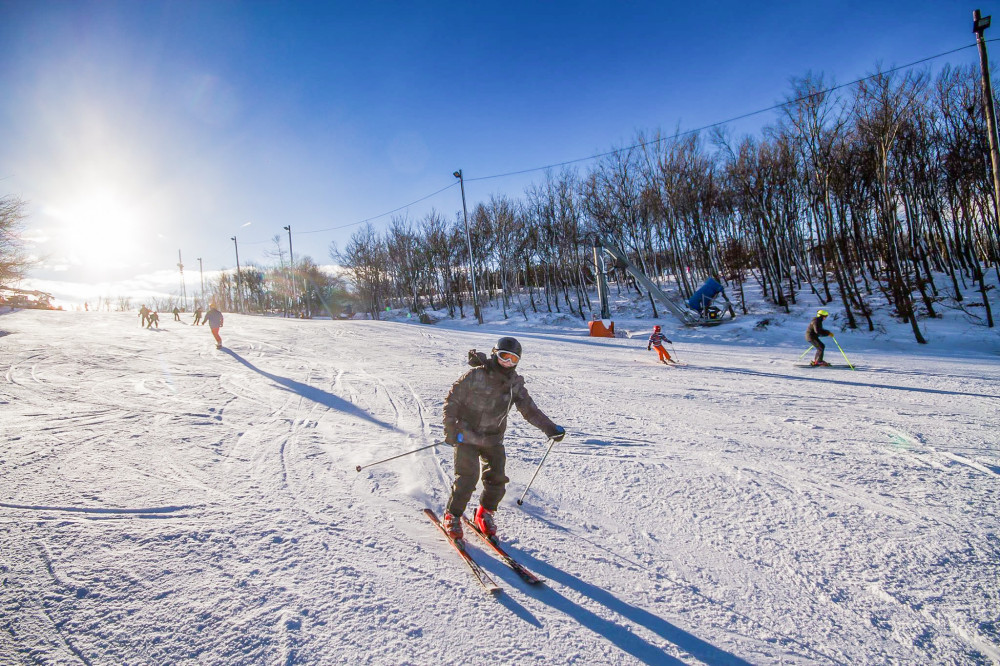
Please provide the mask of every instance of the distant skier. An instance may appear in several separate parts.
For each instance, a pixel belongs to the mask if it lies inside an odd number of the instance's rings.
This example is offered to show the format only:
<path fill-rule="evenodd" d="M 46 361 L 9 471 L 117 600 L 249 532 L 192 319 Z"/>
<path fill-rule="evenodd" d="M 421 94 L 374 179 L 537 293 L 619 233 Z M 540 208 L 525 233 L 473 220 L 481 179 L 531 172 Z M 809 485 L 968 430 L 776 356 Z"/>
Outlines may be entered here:
<path fill-rule="evenodd" d="M 195 311 L 193 325 L 196 326 L 200 323 L 202 316 L 203 311 L 199 305 Z"/>
<path fill-rule="evenodd" d="M 659 360 L 665 364 L 673 362 L 671 356 L 663 346 L 663 342 L 672 343 L 666 336 L 662 334 L 660 325 L 654 325 L 653 332 L 650 336 L 647 346 L 647 351 L 654 347 L 658 354 Z"/>
<path fill-rule="evenodd" d="M 503 442 L 510 406 L 514 405 L 526 420 L 557 441 L 562 441 L 566 430 L 553 422 L 537 407 L 525 388 L 524 380 L 515 370 L 522 351 L 520 343 L 511 336 L 499 339 L 490 356 L 470 349 L 468 363 L 473 367 L 454 383 L 443 404 L 445 441 L 455 446 L 454 457 L 455 478 L 443 521 L 447 533 L 453 538 L 463 538 L 461 517 L 481 477 L 483 482 L 480 504 L 474 515 L 474 522 L 485 535 L 493 536 L 497 533 L 493 517 L 509 481 L 505 474 L 506 453 Z"/>
<path fill-rule="evenodd" d="M 829 366 L 830 364 L 823 360 L 825 345 L 819 338 L 832 335 L 832 333 L 824 328 L 823 324 L 825 319 L 829 315 L 828 311 L 822 309 L 817 311 L 817 316 L 810 321 L 805 337 L 816 349 L 815 359 L 811 362 L 811 366 Z"/>
<path fill-rule="evenodd" d="M 159 319 L 157 311 L 152 311 L 147 315 L 148 323 L 147 328 L 153 328 L 154 324 L 158 330 L 158 325 Z"/>
<path fill-rule="evenodd" d="M 181 321 L 180 315 L 179 313 L 179 309 L 175 306 L 172 311 L 174 317 L 174 321 Z"/>
<path fill-rule="evenodd" d="M 209 323 L 212 334 L 217 341 L 216 349 L 222 349 L 222 341 L 219 330 L 223 325 L 224 318 L 221 312 L 216 307 L 215 303 L 211 303 L 208 308 L 210 308 L 205 316 L 205 320 Z"/>
<path fill-rule="evenodd" d="M 139 311 L 140 323 L 140 327 L 147 327 L 148 321 L 149 309 L 143 304 Z"/>

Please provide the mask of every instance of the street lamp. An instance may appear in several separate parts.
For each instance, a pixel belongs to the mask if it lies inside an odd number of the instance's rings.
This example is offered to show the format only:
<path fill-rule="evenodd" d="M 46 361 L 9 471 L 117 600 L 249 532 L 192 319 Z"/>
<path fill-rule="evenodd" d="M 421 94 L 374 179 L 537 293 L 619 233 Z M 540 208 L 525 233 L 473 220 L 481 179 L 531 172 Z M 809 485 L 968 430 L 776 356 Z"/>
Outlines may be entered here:
<path fill-rule="evenodd" d="M 464 180 L 461 168 L 452 175 L 460 180 L 463 205 L 463 214 L 468 247 L 469 259 L 469 271 L 471 278 L 473 292 L 474 306 L 474 312 L 479 324 L 483 324 L 483 320 L 478 300 L 478 292 L 476 284 L 473 255 L 467 213 L 467 209 L 464 188 Z"/>
<path fill-rule="evenodd" d="M 293 298 L 293 303 L 297 303 L 297 298 L 295 295 L 296 289 L 294 271 L 294 260 L 292 246 L 292 238 L 290 224 L 282 228 L 288 232 L 289 242 L 290 266 L 291 283 Z"/>
<path fill-rule="evenodd" d="M 236 277 L 237 287 L 237 300 L 242 301 L 243 298 L 241 286 L 240 267 L 239 261 L 237 237 L 235 236 L 231 237 L 231 239 L 234 243 L 235 251 L 236 255 L 237 271 Z"/>

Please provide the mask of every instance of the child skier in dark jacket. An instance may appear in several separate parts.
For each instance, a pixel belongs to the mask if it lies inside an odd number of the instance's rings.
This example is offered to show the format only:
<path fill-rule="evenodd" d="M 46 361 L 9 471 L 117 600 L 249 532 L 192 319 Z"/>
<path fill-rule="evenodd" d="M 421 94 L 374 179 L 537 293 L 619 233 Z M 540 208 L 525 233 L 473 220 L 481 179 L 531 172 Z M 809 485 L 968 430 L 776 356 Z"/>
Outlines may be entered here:
<path fill-rule="evenodd" d="M 469 365 L 473 367 L 453 385 L 443 404 L 445 440 L 454 446 L 455 479 L 443 521 L 447 533 L 453 538 L 463 538 L 461 517 L 482 476 L 483 490 L 474 521 L 483 533 L 492 537 L 496 532 L 493 515 L 505 493 L 505 487 L 509 480 L 505 475 L 506 454 L 503 443 L 510 406 L 514 405 L 526 420 L 558 442 L 565 436 L 565 430 L 553 422 L 537 407 L 525 388 L 524 380 L 515 370 L 521 354 L 521 346 L 515 338 L 505 337 L 499 340 L 491 355 L 470 350 Z"/>
<path fill-rule="evenodd" d="M 672 342 L 661 333 L 661 326 L 655 325 L 647 346 L 647 352 L 654 346 L 659 356 L 659 360 L 665 364 L 672 362 L 671 356 L 663 346 L 664 341 L 672 345 Z"/>

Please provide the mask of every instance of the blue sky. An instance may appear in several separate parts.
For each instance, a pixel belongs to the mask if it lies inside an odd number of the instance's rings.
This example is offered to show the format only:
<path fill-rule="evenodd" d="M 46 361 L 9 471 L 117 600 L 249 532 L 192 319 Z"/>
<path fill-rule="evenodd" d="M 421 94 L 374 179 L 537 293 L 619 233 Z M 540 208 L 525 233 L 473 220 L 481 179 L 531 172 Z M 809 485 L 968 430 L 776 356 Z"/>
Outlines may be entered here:
<path fill-rule="evenodd" d="M 201 256 L 206 271 L 234 267 L 233 235 L 238 236 L 240 259 L 271 263 L 272 238 L 291 224 L 295 253 L 328 264 L 330 242 L 345 246 L 356 223 L 416 201 L 453 184 L 452 171 L 464 169 L 469 207 L 497 192 L 517 196 L 543 172 L 500 178 L 491 176 L 573 160 L 631 143 L 637 131 L 691 129 L 773 105 L 787 93 L 789 78 L 814 70 L 842 84 L 871 72 L 877 63 L 893 67 L 973 43 L 972 9 L 991 14 L 1000 4 L 919 1 L 786 3 L 556 2 L 451 3 L 427 2 L 61 2 L 0 0 L 0 195 L 16 194 L 29 202 L 28 238 L 44 262 L 32 272 L 33 283 L 72 297 L 71 282 L 99 295 L 116 295 L 161 280 L 164 290 L 177 289 L 177 250 L 182 250 L 190 294 Z M 432 207 L 450 218 L 462 209 L 459 189 L 455 186 L 399 212 L 418 222 Z M 735 133 L 753 133 L 776 116 L 770 112 L 733 125 Z M 932 62 L 932 66 L 978 62 L 974 47 Z M 1000 38 L 1000 24 L 986 34 Z M 389 216 L 373 221 L 385 229 Z"/>

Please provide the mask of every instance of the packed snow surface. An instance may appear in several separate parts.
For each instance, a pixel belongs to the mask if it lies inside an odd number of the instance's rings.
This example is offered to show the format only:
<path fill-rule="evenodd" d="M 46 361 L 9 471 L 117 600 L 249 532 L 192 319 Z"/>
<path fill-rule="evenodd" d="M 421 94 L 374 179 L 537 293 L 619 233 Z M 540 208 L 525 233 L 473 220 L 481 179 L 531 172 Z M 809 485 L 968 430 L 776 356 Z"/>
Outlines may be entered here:
<path fill-rule="evenodd" d="M 135 313 L 16 311 L 0 317 L 0 664 L 213 664 L 746 664 L 1000 663 L 1000 347 L 996 332 L 979 326 L 972 344 L 962 340 L 969 326 L 947 328 L 920 347 L 902 333 L 835 332 L 856 370 L 797 368 L 808 316 L 740 319 L 712 329 L 681 329 L 661 319 L 683 367 L 660 366 L 645 346 L 652 320 L 616 323 L 635 337 L 591 339 L 579 319 L 556 317 L 542 326 L 517 314 L 476 327 L 467 320 L 431 326 L 408 321 L 301 321 L 227 314 L 220 351 L 206 328 L 162 319 L 159 331 L 140 328 Z M 500 596 L 487 595 L 421 509 L 443 510 L 451 480 L 451 448 L 442 446 L 358 471 L 354 469 L 440 440 L 441 406 L 472 348 L 488 351 L 499 335 L 516 334 L 526 350 L 519 368 L 536 403 L 570 434 L 554 446 L 523 502 L 516 504 L 547 448 L 544 435 L 513 412 L 507 439 L 510 485 L 497 517 L 501 536 L 517 559 L 548 582 L 531 588 L 469 535 L 470 552 L 504 588 Z M 827 360 L 844 363 L 833 344 Z"/>

